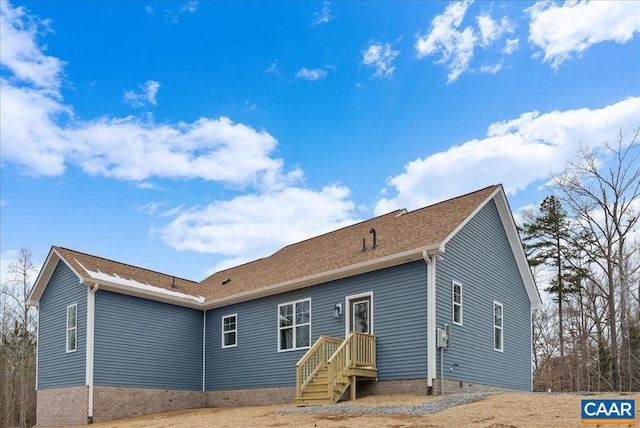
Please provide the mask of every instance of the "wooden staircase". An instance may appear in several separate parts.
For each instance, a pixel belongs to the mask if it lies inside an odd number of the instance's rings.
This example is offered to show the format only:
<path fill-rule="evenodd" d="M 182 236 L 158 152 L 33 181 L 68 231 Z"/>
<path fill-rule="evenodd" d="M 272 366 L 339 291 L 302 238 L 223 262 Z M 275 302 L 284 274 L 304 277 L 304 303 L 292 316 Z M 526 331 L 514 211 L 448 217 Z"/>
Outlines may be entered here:
<path fill-rule="evenodd" d="M 350 386 L 350 398 L 355 399 L 357 378 L 377 379 L 376 358 L 376 336 L 356 332 L 352 332 L 345 340 L 338 339 L 322 335 L 296 365 L 296 402 L 297 406 L 323 405 L 336 403 Z"/>

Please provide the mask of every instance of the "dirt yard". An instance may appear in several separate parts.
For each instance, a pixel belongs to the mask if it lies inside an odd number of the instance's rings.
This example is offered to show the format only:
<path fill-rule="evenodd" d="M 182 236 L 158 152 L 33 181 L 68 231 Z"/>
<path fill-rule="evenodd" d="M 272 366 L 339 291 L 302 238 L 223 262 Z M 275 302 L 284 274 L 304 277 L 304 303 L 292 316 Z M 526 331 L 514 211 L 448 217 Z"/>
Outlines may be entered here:
<path fill-rule="evenodd" d="M 289 405 L 281 405 L 254 407 L 218 408 L 166 413 L 124 420 L 93 424 L 94 428 L 153 428 L 186 427 L 200 428 L 211 427 L 275 427 L 330 428 L 363 427 L 372 428 L 387 427 L 391 428 L 418 427 L 471 427 L 475 428 L 488 427 L 497 428 L 520 427 L 577 427 L 582 426 L 580 418 L 580 403 L 582 398 L 595 398 L 602 399 L 613 398 L 636 399 L 636 426 L 640 426 L 640 393 L 622 396 L 618 395 L 581 396 L 571 395 L 549 395 L 520 393 L 511 393 L 492 396 L 478 401 L 451 408 L 438 413 L 426 416 L 392 415 L 347 415 L 328 412 L 320 414 L 277 414 L 278 410 L 293 407 Z M 369 397 L 360 399 L 351 404 L 362 406 L 407 405 L 420 404 L 432 399 L 431 397 L 406 395 Z"/>

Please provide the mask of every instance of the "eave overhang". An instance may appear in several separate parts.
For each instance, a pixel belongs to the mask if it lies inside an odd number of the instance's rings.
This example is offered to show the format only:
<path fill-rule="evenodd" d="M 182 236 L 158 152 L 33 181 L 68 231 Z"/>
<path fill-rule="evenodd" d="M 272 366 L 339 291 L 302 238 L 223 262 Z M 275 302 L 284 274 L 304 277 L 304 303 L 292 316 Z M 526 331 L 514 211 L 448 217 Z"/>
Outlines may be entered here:
<path fill-rule="evenodd" d="M 403 264 L 415 261 L 422 260 L 424 251 L 432 255 L 444 252 L 444 245 L 437 244 L 399 253 L 353 265 L 348 266 L 312 275 L 305 277 L 287 281 L 238 294 L 211 300 L 205 302 L 203 306 L 205 310 L 213 309 L 285 292 L 300 289 L 369 272 Z"/>

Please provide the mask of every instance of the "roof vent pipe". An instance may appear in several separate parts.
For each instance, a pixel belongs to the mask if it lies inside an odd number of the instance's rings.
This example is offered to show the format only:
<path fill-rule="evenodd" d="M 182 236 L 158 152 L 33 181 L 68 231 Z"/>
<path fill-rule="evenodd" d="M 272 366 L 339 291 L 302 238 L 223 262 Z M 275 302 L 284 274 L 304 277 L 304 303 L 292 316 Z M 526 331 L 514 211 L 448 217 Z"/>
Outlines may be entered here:
<path fill-rule="evenodd" d="M 373 234 L 373 244 L 372 249 L 375 249 L 377 247 L 376 230 L 373 228 L 371 228 L 369 232 Z"/>
<path fill-rule="evenodd" d="M 363 238 L 362 241 L 362 252 L 365 252 L 366 251 L 366 247 L 365 238 Z"/>

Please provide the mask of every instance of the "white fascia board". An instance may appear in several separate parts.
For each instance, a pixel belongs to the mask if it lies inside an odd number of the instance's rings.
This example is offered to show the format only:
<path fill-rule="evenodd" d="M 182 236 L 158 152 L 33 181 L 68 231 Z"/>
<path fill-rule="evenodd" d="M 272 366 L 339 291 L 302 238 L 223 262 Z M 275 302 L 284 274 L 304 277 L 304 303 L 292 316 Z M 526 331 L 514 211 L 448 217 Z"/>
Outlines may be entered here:
<path fill-rule="evenodd" d="M 207 310 L 226 306 L 251 300 L 307 287 L 368 272 L 423 259 L 423 251 L 427 251 L 430 255 L 444 252 L 444 246 L 438 244 L 413 250 L 403 252 L 357 264 L 344 267 L 316 274 L 301 278 L 295 279 L 226 297 L 205 302 L 204 309 Z"/>
<path fill-rule="evenodd" d="M 83 284 L 90 287 L 94 284 L 99 284 L 99 290 L 115 292 L 120 294 L 143 298 L 170 304 L 197 309 L 202 309 L 204 304 L 189 298 L 183 298 L 149 290 L 145 290 L 126 286 L 118 283 L 102 280 L 97 280 L 93 278 L 87 278 Z"/>

